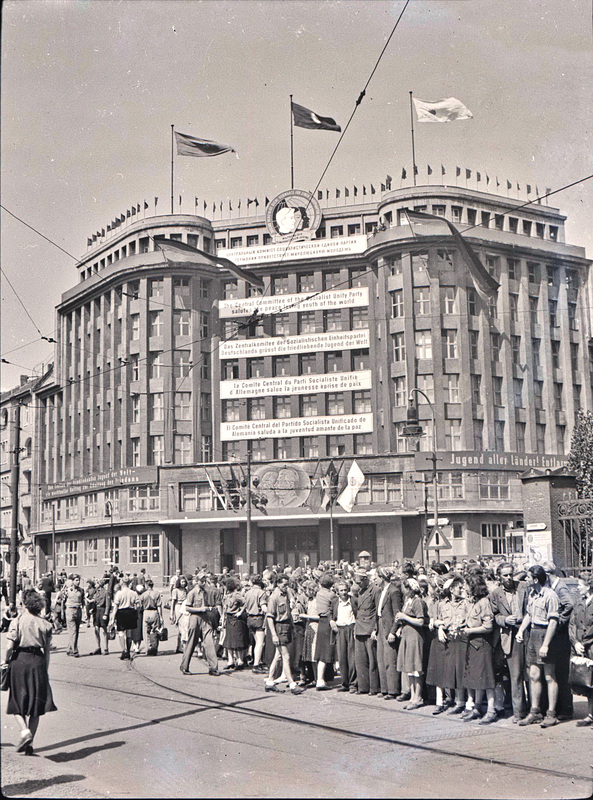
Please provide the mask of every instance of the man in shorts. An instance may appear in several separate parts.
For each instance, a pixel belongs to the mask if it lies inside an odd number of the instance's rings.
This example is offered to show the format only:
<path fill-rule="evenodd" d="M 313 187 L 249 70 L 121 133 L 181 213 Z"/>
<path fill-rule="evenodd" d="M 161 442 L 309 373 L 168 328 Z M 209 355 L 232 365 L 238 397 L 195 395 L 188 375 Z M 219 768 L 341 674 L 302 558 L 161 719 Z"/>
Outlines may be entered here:
<path fill-rule="evenodd" d="M 293 622 L 288 592 L 289 576 L 285 574 L 280 574 L 277 579 L 276 586 L 269 599 L 267 606 L 266 618 L 269 632 L 276 650 L 270 666 L 268 677 L 265 684 L 265 690 L 281 692 L 274 680 L 275 671 L 280 661 L 282 662 L 284 675 L 288 680 L 291 693 L 297 695 L 302 693 L 303 689 L 297 686 L 292 675 L 290 664 L 290 657 L 288 646 L 291 642 L 293 637 Z"/>
<path fill-rule="evenodd" d="M 245 610 L 247 614 L 247 626 L 254 640 L 253 657 L 253 664 L 252 671 L 256 674 L 267 674 L 265 666 L 261 663 L 265 640 L 265 622 L 266 600 L 266 594 L 263 587 L 263 581 L 260 575 L 254 575 L 251 579 L 251 586 L 245 594 Z"/>
<path fill-rule="evenodd" d="M 529 626 L 530 630 L 529 641 L 526 648 L 526 663 L 529 669 L 531 704 L 530 713 L 516 724 L 523 726 L 539 723 L 544 729 L 557 724 L 556 708 L 558 697 L 558 686 L 555 672 L 556 668 L 557 648 L 554 641 L 559 619 L 559 606 L 557 594 L 546 585 L 548 575 L 540 564 L 529 568 L 528 572 L 531 583 L 527 596 L 526 612 L 516 637 L 516 642 L 522 642 L 524 633 Z M 549 706 L 545 719 L 541 713 L 542 683 L 544 677 L 547 685 Z"/>

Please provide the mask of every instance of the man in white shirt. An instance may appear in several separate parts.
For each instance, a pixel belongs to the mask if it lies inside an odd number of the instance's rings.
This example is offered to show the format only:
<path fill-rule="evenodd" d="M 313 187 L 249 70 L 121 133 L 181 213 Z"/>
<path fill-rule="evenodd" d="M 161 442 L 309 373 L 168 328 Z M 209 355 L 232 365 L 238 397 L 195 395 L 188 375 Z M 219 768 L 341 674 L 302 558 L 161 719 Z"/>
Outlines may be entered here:
<path fill-rule="evenodd" d="M 356 693 L 357 688 L 356 683 L 355 650 L 354 627 L 356 619 L 353 612 L 349 587 L 345 582 L 337 583 L 337 590 L 339 598 L 335 623 L 337 634 L 337 652 L 342 685 L 338 688 L 338 692 L 345 692 Z"/>

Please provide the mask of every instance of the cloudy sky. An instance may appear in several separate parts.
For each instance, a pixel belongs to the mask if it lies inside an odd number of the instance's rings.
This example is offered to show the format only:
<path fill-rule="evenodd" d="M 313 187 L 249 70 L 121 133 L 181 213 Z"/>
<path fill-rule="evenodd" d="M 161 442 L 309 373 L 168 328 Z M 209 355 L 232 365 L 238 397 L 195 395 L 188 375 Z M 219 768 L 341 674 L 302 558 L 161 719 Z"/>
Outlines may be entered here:
<path fill-rule="evenodd" d="M 404 0 L 148 0 L 19 0 L 2 4 L 1 204 L 68 252 L 68 256 L 2 210 L 2 356 L 12 363 L 2 365 L 2 389 L 52 359 L 53 346 L 39 339 L 54 333 L 54 309 L 62 293 L 77 281 L 76 259 L 85 254 L 87 238 L 136 203 L 149 202 L 151 214 L 158 195 L 158 213 L 169 212 L 171 125 L 182 132 L 231 144 L 239 153 L 211 159 L 176 158 L 175 208 L 193 214 L 195 200 L 245 206 L 247 197 L 271 197 L 290 187 L 290 93 L 295 101 L 345 125 L 404 4 Z M 427 164 L 440 176 L 441 163 L 453 182 L 456 165 L 491 177 L 491 189 L 497 176 L 506 195 L 506 179 L 513 181 L 511 196 L 526 199 L 525 184 L 556 189 L 592 174 L 593 69 L 590 1 L 582 0 L 411 0 L 321 185 L 329 189 L 378 184 L 390 173 L 399 187 L 402 167 L 411 166 L 409 90 L 424 101 L 456 96 L 474 112 L 473 120 L 446 125 L 416 125 L 416 149 L 421 183 L 427 180 Z M 295 187 L 313 190 L 337 141 L 339 134 L 295 129 Z M 593 258 L 593 180 L 558 194 L 549 201 L 567 215 L 567 241 L 586 247 Z"/>

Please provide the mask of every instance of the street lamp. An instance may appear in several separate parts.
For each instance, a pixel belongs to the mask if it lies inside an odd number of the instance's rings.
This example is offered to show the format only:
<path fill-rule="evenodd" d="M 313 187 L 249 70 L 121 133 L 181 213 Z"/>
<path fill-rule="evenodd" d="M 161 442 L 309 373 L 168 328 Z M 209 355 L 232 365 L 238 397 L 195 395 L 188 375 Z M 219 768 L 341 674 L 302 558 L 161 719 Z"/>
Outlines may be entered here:
<path fill-rule="evenodd" d="M 415 394 L 419 394 L 424 397 L 430 408 L 432 419 L 432 474 L 434 510 L 434 528 L 438 531 L 438 496 L 437 463 L 436 416 L 433 404 L 429 398 L 423 390 L 416 388 L 411 388 L 408 399 L 407 421 L 402 431 L 403 435 L 412 438 L 418 438 L 422 435 L 423 429 L 419 424 L 418 419 L 418 412 L 414 397 Z M 426 528 L 425 545 L 426 547 L 428 536 L 428 520 L 426 520 Z M 422 549 L 422 556 L 424 560 L 424 546 Z M 428 549 L 427 547 L 426 559 L 428 562 Z"/>
<path fill-rule="evenodd" d="M 105 502 L 105 515 L 110 517 L 110 567 L 113 566 L 114 546 L 113 518 L 113 502 L 109 500 Z"/>

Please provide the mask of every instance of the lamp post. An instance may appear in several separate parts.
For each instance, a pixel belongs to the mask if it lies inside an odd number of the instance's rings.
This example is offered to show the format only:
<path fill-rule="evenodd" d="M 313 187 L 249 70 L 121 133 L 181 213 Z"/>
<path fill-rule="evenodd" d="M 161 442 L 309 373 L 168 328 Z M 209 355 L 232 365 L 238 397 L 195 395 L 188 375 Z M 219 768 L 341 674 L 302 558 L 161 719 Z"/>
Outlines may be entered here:
<path fill-rule="evenodd" d="M 110 567 L 113 566 L 114 545 L 113 524 L 113 505 L 112 501 L 105 501 L 105 513 L 109 516 L 110 520 Z"/>
<path fill-rule="evenodd" d="M 414 395 L 420 394 L 425 399 L 429 406 L 432 418 L 432 471 L 434 519 L 434 527 L 438 529 L 438 497 L 437 464 L 436 416 L 433 404 L 424 391 L 417 388 L 412 388 L 409 393 L 408 402 L 407 424 L 404 427 L 403 434 L 412 437 L 419 437 L 423 430 L 418 421 L 418 416 L 417 407 L 414 400 Z M 428 522 L 426 528 L 425 544 L 422 549 L 423 558 L 428 535 Z M 428 562 L 428 548 L 426 548 L 426 559 Z"/>

